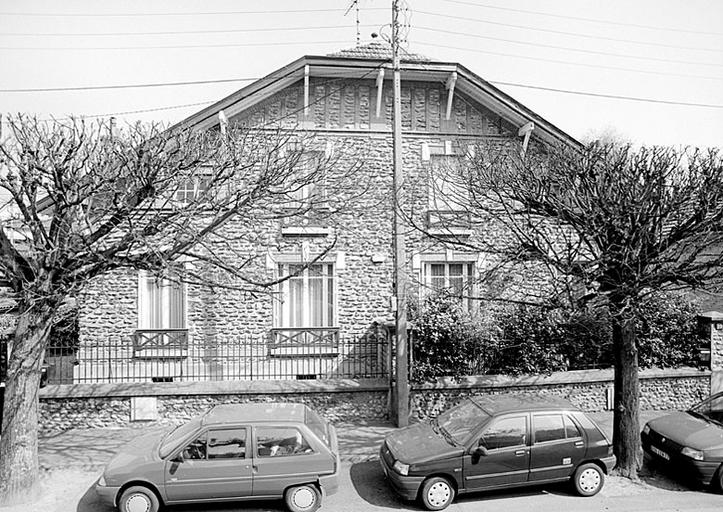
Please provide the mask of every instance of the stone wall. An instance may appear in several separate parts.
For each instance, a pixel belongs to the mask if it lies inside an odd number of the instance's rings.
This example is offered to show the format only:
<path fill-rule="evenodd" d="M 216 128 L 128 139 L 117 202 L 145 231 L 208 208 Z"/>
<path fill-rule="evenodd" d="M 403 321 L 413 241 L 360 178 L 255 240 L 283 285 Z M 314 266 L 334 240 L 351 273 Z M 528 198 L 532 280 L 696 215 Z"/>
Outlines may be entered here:
<path fill-rule="evenodd" d="M 493 395 L 511 393 L 536 396 L 545 395 L 562 397 L 583 410 L 592 412 L 610 409 L 612 399 L 613 377 L 612 370 L 586 370 L 558 373 L 547 376 L 524 376 L 520 377 L 490 376 L 470 377 L 456 381 L 442 378 L 435 383 L 414 386 L 411 395 L 413 417 L 422 420 L 433 417 L 465 398 L 478 395 Z M 709 395 L 711 372 L 694 369 L 655 370 L 640 371 L 640 406 L 642 410 L 662 410 L 685 409 Z"/>
<path fill-rule="evenodd" d="M 73 429 L 179 424 L 208 410 L 216 404 L 256 402 L 291 402 L 307 404 L 333 423 L 379 421 L 388 420 L 388 394 L 386 381 L 366 381 L 310 382 L 288 381 L 223 382 L 159 383 L 151 386 L 137 385 L 96 385 L 50 386 L 41 391 L 40 414 L 40 434 L 47 435 Z M 149 420 L 131 421 L 132 416 L 139 414 L 133 410 L 134 395 L 140 395 L 150 400 L 154 407 Z"/>
<path fill-rule="evenodd" d="M 125 384 L 98 384 L 50 386 L 41 390 L 41 432 L 46 435 L 74 428 L 122 427 L 136 425 L 161 424 L 176 424 L 202 413 L 217 404 L 226 403 L 288 401 L 308 404 L 331 421 L 361 423 L 388 420 L 389 402 L 388 381 L 368 380 L 304 381 L 237 381 Z M 459 381 L 441 379 L 436 382 L 413 386 L 411 396 L 413 420 L 424 420 L 434 416 L 469 396 L 513 393 L 537 396 L 552 395 L 565 398 L 581 409 L 592 412 L 609 409 L 612 398 L 612 370 L 590 370 L 559 373 L 546 376 L 523 376 L 519 377 L 491 376 L 468 377 Z M 711 372 L 694 369 L 646 370 L 641 372 L 641 410 L 685 409 L 709 394 Z M 151 410 L 145 410 L 140 414 L 131 406 L 136 397 L 143 397 L 152 404 Z M 150 418 L 144 421 L 130 421 L 133 416 Z"/>

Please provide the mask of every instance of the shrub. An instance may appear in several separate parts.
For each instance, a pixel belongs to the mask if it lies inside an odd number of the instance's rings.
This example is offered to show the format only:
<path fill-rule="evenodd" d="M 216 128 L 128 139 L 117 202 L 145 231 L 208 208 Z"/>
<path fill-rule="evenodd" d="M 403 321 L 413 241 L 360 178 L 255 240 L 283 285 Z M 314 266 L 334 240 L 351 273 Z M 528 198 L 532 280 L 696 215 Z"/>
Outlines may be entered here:
<path fill-rule="evenodd" d="M 415 322 L 413 354 L 413 379 L 424 380 L 442 376 L 457 377 L 479 373 L 500 374 L 541 374 L 568 370 L 611 367 L 614 361 L 611 320 L 605 308 L 568 309 L 564 308 L 551 309 L 524 305 L 512 305 L 500 313 L 488 324 L 471 318 L 454 297 L 444 294 L 428 297 L 419 309 L 410 313 Z M 660 292 L 652 294 L 642 301 L 638 308 L 637 331 L 640 367 L 672 367 L 693 364 L 701 340 L 697 334 L 696 307 L 682 296 Z"/>
<path fill-rule="evenodd" d="M 473 321 L 460 305 L 459 301 L 445 292 L 426 298 L 419 308 L 410 310 L 410 317 L 414 323 L 412 352 L 413 364 L 412 379 L 417 381 L 431 379 L 441 376 L 457 377 L 477 373 L 484 364 L 486 345 L 483 329 Z"/>

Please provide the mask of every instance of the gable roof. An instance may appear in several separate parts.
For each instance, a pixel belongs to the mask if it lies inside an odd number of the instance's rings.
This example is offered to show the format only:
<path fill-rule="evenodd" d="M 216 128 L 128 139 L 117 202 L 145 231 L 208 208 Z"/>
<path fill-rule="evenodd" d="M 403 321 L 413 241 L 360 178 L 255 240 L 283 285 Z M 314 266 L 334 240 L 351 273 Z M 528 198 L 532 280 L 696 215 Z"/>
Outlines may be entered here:
<path fill-rule="evenodd" d="M 219 124 L 218 114 L 221 109 L 228 119 L 257 104 L 305 77 L 307 72 L 310 77 L 372 79 L 376 78 L 380 69 L 391 71 L 391 48 L 387 42 L 376 41 L 323 56 L 308 55 L 300 58 L 205 108 L 174 125 L 171 129 L 209 129 Z M 459 63 L 433 60 L 422 55 L 404 51 L 400 61 L 402 84 L 406 81 L 429 81 L 446 83 L 450 76 L 456 76 L 455 91 L 461 92 L 501 117 L 520 127 L 532 121 L 535 126 L 534 136 L 550 143 L 562 143 L 576 147 L 581 145 L 577 140 L 515 99 L 491 84 Z M 385 80 L 392 78 L 390 72 L 384 75 Z"/>

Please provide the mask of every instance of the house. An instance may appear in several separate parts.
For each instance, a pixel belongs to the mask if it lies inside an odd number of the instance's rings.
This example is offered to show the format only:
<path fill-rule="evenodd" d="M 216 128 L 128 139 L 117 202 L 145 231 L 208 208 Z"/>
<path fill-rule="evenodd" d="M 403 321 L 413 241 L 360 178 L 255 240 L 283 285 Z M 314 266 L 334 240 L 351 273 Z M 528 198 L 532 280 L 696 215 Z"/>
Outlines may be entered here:
<path fill-rule="evenodd" d="M 313 151 L 333 156 L 340 164 L 359 163 L 357 184 L 366 186 L 363 196 L 331 222 L 313 215 L 255 226 L 270 242 L 264 247 L 251 248 L 267 276 L 294 276 L 280 284 L 274 296 L 254 297 L 231 291 L 218 292 L 160 280 L 136 271 L 118 272 L 97 280 L 80 299 L 80 344 L 75 382 L 107 382 L 139 380 L 298 378 L 325 376 L 384 376 L 390 369 L 386 345 L 374 341 L 374 320 L 390 316 L 392 292 L 392 235 L 391 212 L 392 168 L 392 94 L 391 51 L 385 43 L 376 42 L 324 56 L 304 56 L 178 123 L 196 130 L 219 129 L 219 111 L 230 122 L 256 129 L 276 128 L 313 134 Z M 406 209 L 415 221 L 426 226 L 433 237 L 411 229 L 407 238 L 408 264 L 415 294 L 446 287 L 468 297 L 486 256 L 445 244 L 445 237 L 498 237 L 494 224 L 476 225 L 456 214 L 454 203 L 444 199 L 455 192 L 437 180 L 435 170 L 459 160 L 479 141 L 524 138 L 551 144 L 578 144 L 572 137 L 458 63 L 436 61 L 413 53 L 402 57 L 402 119 Z M 337 239 L 333 249 L 308 267 L 332 238 Z"/>

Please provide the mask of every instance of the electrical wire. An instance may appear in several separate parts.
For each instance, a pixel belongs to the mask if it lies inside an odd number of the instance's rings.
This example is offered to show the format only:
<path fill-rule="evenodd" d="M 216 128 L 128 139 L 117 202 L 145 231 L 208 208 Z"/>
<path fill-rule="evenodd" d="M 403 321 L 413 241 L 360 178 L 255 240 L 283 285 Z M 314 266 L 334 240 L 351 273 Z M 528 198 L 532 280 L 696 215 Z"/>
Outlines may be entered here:
<path fill-rule="evenodd" d="M 620 22 L 576 16 L 556 14 L 546 12 L 495 6 L 476 2 L 457 0 L 441 0 L 441 1 L 454 4 L 472 6 L 483 8 L 510 12 L 536 15 L 555 18 L 596 23 L 616 26 L 620 26 L 653 30 L 677 32 L 681 33 L 700 34 L 722 36 L 723 32 L 711 32 L 699 30 L 689 30 L 679 28 Z"/>
<path fill-rule="evenodd" d="M 0 93 L 24 93 L 47 92 L 63 92 L 93 90 L 105 90 L 160 87 L 175 86 L 201 85 L 252 81 L 259 80 L 259 78 L 233 78 L 229 79 L 204 80 L 190 81 L 168 82 L 133 84 L 101 85 L 97 86 L 81 86 L 59 87 L 31 88 L 0 89 Z"/>
<path fill-rule="evenodd" d="M 468 32 L 452 31 L 430 27 L 416 26 L 417 29 L 441 33 L 465 36 L 481 39 L 498 41 L 529 46 L 563 50 L 566 51 L 597 55 L 627 58 L 674 64 L 683 64 L 707 66 L 719 67 L 723 67 L 723 63 L 712 63 L 695 61 L 668 59 L 610 52 L 590 50 L 533 42 L 502 38 L 470 33 Z"/>
<path fill-rule="evenodd" d="M 534 27 L 527 25 L 521 25 L 492 21 L 478 18 L 457 16 L 437 13 L 427 11 L 417 10 L 417 13 L 435 17 L 465 21 L 469 22 L 471 21 L 481 23 L 548 33 L 600 40 L 629 43 L 643 45 L 677 49 L 723 53 L 723 49 L 717 48 L 692 47 L 671 45 L 663 43 L 657 43 L 611 37 L 599 36 L 595 36 L 587 34 Z"/>
<path fill-rule="evenodd" d="M 659 104 L 697 107 L 723 109 L 723 104 L 710 104 L 689 102 L 685 102 L 670 100 L 663 100 L 648 98 L 588 92 L 563 89 L 540 86 L 510 82 L 487 80 L 490 84 L 509 86 L 553 92 L 576 95 L 603 98 L 630 101 L 643 102 Z"/>
<path fill-rule="evenodd" d="M 157 45 L 135 46 L 101 47 L 91 47 L 87 46 L 71 47 L 11 47 L 1 46 L 0 50 L 46 50 L 57 51 L 80 50 L 89 50 L 93 51 L 100 50 L 139 50 L 162 49 L 178 49 L 201 48 L 219 48 L 271 46 L 306 45 L 339 44 L 344 44 L 349 42 L 345 40 L 335 40 L 331 41 L 305 41 L 283 42 L 278 41 L 272 42 L 236 43 L 211 44 L 203 45 Z"/>
<path fill-rule="evenodd" d="M 242 33 L 265 32 L 275 32 L 317 30 L 348 29 L 349 25 L 332 25 L 330 26 L 279 27 L 252 28 L 246 29 L 219 29 L 197 30 L 161 31 L 137 32 L 79 32 L 75 33 L 57 32 L 36 33 L 30 32 L 0 32 L 0 36 L 28 36 L 51 37 L 61 36 L 65 37 L 88 36 L 137 36 L 170 35 L 209 34 Z M 366 28 L 371 27 L 375 27 L 378 25 L 361 25 Z"/>
<path fill-rule="evenodd" d="M 597 69 L 605 69 L 652 75 L 671 76 L 689 79 L 693 78 L 705 80 L 723 80 L 723 76 L 719 77 L 700 75 L 694 75 L 687 73 L 675 73 L 659 71 L 652 71 L 635 68 L 628 68 L 616 66 L 611 66 L 599 64 L 577 63 L 569 61 L 538 57 L 519 55 L 508 53 L 485 50 L 474 49 L 456 46 L 418 42 L 418 45 L 459 50 L 475 53 L 480 53 L 498 56 L 516 58 L 534 61 L 585 67 Z"/>
<path fill-rule="evenodd" d="M 277 10 L 226 11 L 186 12 L 177 12 L 179 11 L 156 13 L 79 13 L 57 12 L 46 13 L 30 12 L 21 12 L 1 11 L 0 15 L 5 16 L 51 17 L 155 17 L 160 16 L 164 17 L 171 16 L 206 16 L 242 14 L 246 15 L 263 14 L 267 15 L 291 13 L 300 13 L 343 12 L 344 9 L 325 8 L 327 9 L 299 9 Z M 389 10 L 386 8 L 376 8 L 370 7 L 365 10 Z"/>

